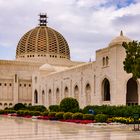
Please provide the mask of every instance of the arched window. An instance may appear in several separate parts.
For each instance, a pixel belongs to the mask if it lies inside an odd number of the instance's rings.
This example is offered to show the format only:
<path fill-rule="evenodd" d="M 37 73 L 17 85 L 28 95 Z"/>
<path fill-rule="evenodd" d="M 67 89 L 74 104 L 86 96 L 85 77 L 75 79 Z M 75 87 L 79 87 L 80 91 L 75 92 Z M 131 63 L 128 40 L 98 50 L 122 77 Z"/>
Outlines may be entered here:
<path fill-rule="evenodd" d="M 74 87 L 74 98 L 78 100 L 77 101 L 79 100 L 79 89 L 77 85 Z"/>
<path fill-rule="evenodd" d="M 68 88 L 69 87 L 65 87 L 64 92 L 64 98 L 68 97 L 68 91 L 69 93 Z"/>
<path fill-rule="evenodd" d="M 4 106 L 7 106 L 7 103 L 4 103 Z"/>
<path fill-rule="evenodd" d="M 126 104 L 129 105 L 137 105 L 138 103 L 138 88 L 137 81 L 132 78 L 128 80 L 127 85 L 127 89 L 126 100 Z"/>
<path fill-rule="evenodd" d="M 86 105 L 90 105 L 91 103 L 91 87 L 89 83 L 85 85 L 87 86 L 85 88 L 86 96 Z"/>
<path fill-rule="evenodd" d="M 105 57 L 103 57 L 102 63 L 103 61 L 103 66 L 105 66 Z"/>
<path fill-rule="evenodd" d="M 48 94 L 48 98 L 49 102 L 48 100 L 50 106 L 52 103 L 52 92 L 50 88 Z"/>
<path fill-rule="evenodd" d="M 38 94 L 37 90 L 35 90 L 34 95 L 34 103 L 37 104 L 38 102 Z"/>
<path fill-rule="evenodd" d="M 56 91 L 56 104 L 59 104 L 60 100 L 60 95 L 59 88 L 57 88 Z"/>
<path fill-rule="evenodd" d="M 15 74 L 15 83 L 17 83 L 17 74 Z"/>
<path fill-rule="evenodd" d="M 109 63 L 109 58 L 110 57 L 106 56 L 106 67 Z"/>
<path fill-rule="evenodd" d="M 37 75 L 35 78 L 35 83 L 37 83 Z"/>
<path fill-rule="evenodd" d="M 105 78 L 102 83 L 103 99 L 103 101 L 110 101 L 110 84 L 108 79 L 106 78 Z"/>
<path fill-rule="evenodd" d="M 44 97 L 45 93 L 43 89 L 42 91 L 42 103 L 44 106 L 44 99 L 45 95 Z"/>
<path fill-rule="evenodd" d="M 12 105 L 12 103 L 9 103 L 9 107 L 13 106 Z"/>

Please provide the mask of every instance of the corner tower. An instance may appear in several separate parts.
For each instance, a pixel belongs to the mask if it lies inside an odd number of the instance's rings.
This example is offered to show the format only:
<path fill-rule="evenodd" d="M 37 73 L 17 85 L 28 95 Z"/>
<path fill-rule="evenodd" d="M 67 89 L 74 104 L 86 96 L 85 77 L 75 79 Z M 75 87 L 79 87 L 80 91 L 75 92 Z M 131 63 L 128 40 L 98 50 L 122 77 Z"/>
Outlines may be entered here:
<path fill-rule="evenodd" d="M 70 53 L 68 44 L 64 37 L 58 32 L 55 30 L 47 26 L 47 14 L 40 14 L 39 17 L 39 26 L 36 27 L 30 30 L 26 33 L 21 38 L 17 46 L 16 53 L 16 60 L 21 60 L 25 61 L 32 60 L 46 61 L 46 62 L 50 60 L 48 59 L 70 59 Z"/>

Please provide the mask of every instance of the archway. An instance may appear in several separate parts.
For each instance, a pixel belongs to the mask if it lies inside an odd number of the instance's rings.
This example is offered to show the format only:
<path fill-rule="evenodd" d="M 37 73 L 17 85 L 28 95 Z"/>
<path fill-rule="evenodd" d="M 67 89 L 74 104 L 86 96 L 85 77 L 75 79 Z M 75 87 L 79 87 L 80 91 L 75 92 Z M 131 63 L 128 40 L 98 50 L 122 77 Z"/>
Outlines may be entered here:
<path fill-rule="evenodd" d="M 44 106 L 44 99 L 45 95 L 44 97 L 45 93 L 43 89 L 42 94 L 42 103 Z"/>
<path fill-rule="evenodd" d="M 34 95 L 34 103 L 36 103 L 37 105 L 38 101 L 38 94 L 37 90 L 35 90 Z"/>
<path fill-rule="evenodd" d="M 103 101 L 110 101 L 110 83 L 108 79 L 106 78 L 105 78 L 102 83 L 102 87 L 103 91 L 102 89 L 103 93 Z"/>
<path fill-rule="evenodd" d="M 79 100 L 79 89 L 77 85 L 74 87 L 74 98 L 78 100 L 77 101 Z"/>
<path fill-rule="evenodd" d="M 128 80 L 127 84 L 127 88 L 126 101 L 126 105 L 137 105 L 138 103 L 138 86 L 136 80 L 135 80 L 132 78 Z"/>
<path fill-rule="evenodd" d="M 49 91 L 48 95 L 49 93 L 48 98 L 48 102 L 50 106 L 52 103 L 52 92 L 50 88 Z"/>
<path fill-rule="evenodd" d="M 91 87 L 89 83 L 85 85 L 87 86 L 85 88 L 86 96 L 86 105 L 90 105 L 91 101 Z"/>
<path fill-rule="evenodd" d="M 68 88 L 69 87 L 65 87 L 64 94 L 64 98 L 68 97 L 68 91 L 69 93 Z"/>
<path fill-rule="evenodd" d="M 60 100 L 60 95 L 59 88 L 57 88 L 56 91 L 56 104 L 59 104 Z"/>

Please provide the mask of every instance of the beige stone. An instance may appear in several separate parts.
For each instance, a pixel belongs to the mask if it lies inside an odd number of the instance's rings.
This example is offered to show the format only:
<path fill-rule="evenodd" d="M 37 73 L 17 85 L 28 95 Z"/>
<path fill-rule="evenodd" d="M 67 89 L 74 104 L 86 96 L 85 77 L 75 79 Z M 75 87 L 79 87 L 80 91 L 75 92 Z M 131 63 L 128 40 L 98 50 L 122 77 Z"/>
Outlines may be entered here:
<path fill-rule="evenodd" d="M 96 60 L 93 62 L 75 62 L 70 60 L 69 48 L 67 43 L 63 36 L 59 33 L 53 29 L 49 27 L 40 26 L 33 29 L 28 32 L 23 36 L 19 42 L 17 47 L 16 60 L 0 60 L 0 108 L 10 107 L 19 102 L 28 104 L 39 105 L 44 105 L 47 107 L 54 104 L 59 104 L 62 99 L 66 97 L 72 97 L 76 98 L 79 102 L 81 108 L 87 105 L 117 105 L 136 104 L 140 104 L 139 87 L 139 80 L 135 81 L 131 79 L 132 75 L 126 73 L 123 69 L 123 62 L 125 58 L 125 51 L 122 46 L 122 42 L 128 42 L 132 41 L 121 33 L 120 35 L 111 41 L 107 47 L 96 51 Z M 51 41 L 46 40 L 48 37 Z M 39 52 L 42 48 L 42 53 Z M 63 43 L 63 47 L 61 46 Z"/>

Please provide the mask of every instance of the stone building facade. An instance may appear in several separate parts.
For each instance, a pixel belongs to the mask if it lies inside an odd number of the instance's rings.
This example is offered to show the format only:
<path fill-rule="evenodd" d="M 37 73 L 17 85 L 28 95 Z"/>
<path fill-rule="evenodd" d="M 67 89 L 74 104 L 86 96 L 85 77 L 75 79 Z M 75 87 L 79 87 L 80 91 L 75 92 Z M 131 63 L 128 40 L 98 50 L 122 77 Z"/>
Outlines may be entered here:
<path fill-rule="evenodd" d="M 140 104 L 140 99 L 139 92 L 140 94 L 139 80 L 136 81 L 131 78 L 132 76 L 131 74 L 127 74 L 123 69 L 123 62 L 125 58 L 125 51 L 122 46 L 122 42 L 130 42 L 131 40 L 125 36 L 124 36 L 122 30 L 120 35 L 113 39 L 106 48 L 101 49 L 96 51 L 96 60 L 93 62 L 76 62 L 70 60 L 70 52 L 68 44 L 64 37 L 60 33 L 53 29 L 47 26 L 46 15 L 40 15 L 40 25 L 34 28 L 23 35 L 18 44 L 16 54 L 16 60 L 0 60 L 0 108 L 10 107 L 19 102 L 23 103 L 36 105 L 38 104 L 47 106 L 55 104 L 59 104 L 62 99 L 66 97 L 75 97 L 79 102 L 81 108 L 87 105 L 121 105 Z"/>

